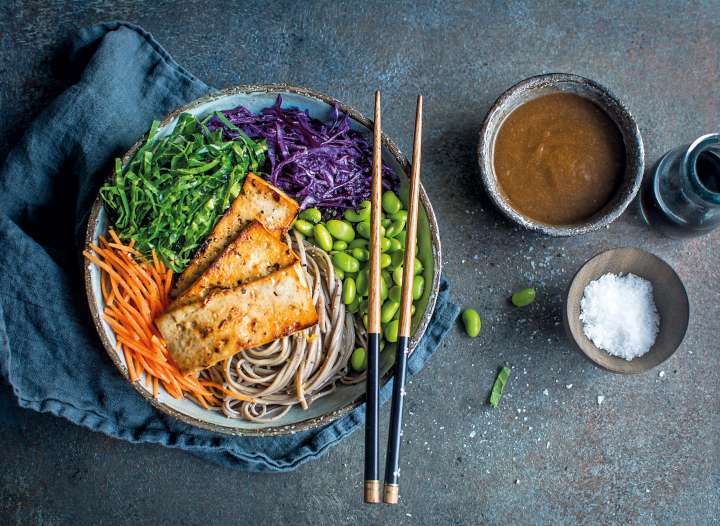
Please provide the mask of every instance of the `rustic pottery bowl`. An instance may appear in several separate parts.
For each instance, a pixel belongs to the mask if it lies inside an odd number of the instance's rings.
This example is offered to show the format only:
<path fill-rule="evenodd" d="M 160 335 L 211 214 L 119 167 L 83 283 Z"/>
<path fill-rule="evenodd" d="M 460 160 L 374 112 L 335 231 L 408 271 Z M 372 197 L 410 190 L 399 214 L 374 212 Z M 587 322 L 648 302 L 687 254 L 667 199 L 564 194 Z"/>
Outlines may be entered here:
<path fill-rule="evenodd" d="M 631 374 L 644 372 L 660 364 L 669 358 L 681 344 L 687 329 L 689 320 L 689 303 L 687 294 L 682 282 L 673 269 L 665 262 L 653 254 L 634 248 L 620 248 L 603 252 L 593 257 L 583 265 L 573 278 L 568 290 L 563 315 L 566 332 L 576 349 L 600 368 L 614 373 Z M 585 335 L 580 317 L 580 305 L 584 290 L 588 283 L 607 273 L 624 274 L 631 273 L 648 280 L 652 284 L 654 300 L 660 319 L 660 327 L 655 343 L 647 353 L 630 361 L 611 355 L 595 346 Z"/>
<path fill-rule="evenodd" d="M 500 96 L 487 114 L 481 130 L 478 151 L 478 160 L 483 185 L 495 204 L 503 214 L 516 223 L 528 229 L 538 231 L 551 236 L 570 236 L 589 232 L 606 226 L 619 217 L 636 195 L 642 181 L 644 166 L 644 155 L 642 139 L 635 120 L 625 106 L 605 87 L 587 78 L 565 73 L 552 73 L 528 78 L 513 86 Z M 609 202 L 591 217 L 581 222 L 567 225 L 549 225 L 530 218 L 517 211 L 506 198 L 501 189 L 494 171 L 494 146 L 498 131 L 506 118 L 519 106 L 538 97 L 558 92 L 573 93 L 589 100 L 602 109 L 616 125 L 624 141 L 625 153 L 625 170 L 622 182 Z"/>
<path fill-rule="evenodd" d="M 315 401 L 306 411 L 296 407 L 278 420 L 270 423 L 258 423 L 228 418 L 222 413 L 206 410 L 187 400 L 176 400 L 161 388 L 157 399 L 153 398 L 152 391 L 138 381 L 131 385 L 156 408 L 189 424 L 221 433 L 237 435 L 271 436 L 292 433 L 320 427 L 346 414 L 362 403 L 365 391 L 364 382 L 356 385 L 338 385 L 334 392 Z M 158 133 L 160 137 L 172 130 L 179 114 L 183 112 L 201 115 L 242 105 L 255 112 L 272 105 L 279 93 L 283 98 L 283 104 L 307 110 L 311 116 L 326 121 L 331 117 L 333 102 L 351 117 L 351 127 L 372 139 L 372 123 L 358 111 L 327 96 L 304 88 L 280 84 L 239 86 L 208 95 L 174 111 L 162 121 Z M 433 312 L 439 288 L 441 269 L 441 248 L 438 227 L 432 207 L 425 191 L 421 187 L 420 196 L 421 204 L 418 221 L 418 256 L 424 267 L 423 274 L 428 285 L 418 304 L 413 320 L 410 350 L 414 349 L 426 330 Z M 130 381 L 123 353 L 117 351 L 115 334 L 102 317 L 104 305 L 100 288 L 100 271 L 93 263 L 85 266 L 85 280 L 88 299 L 93 319 L 104 347 L 119 370 Z M 407 204 L 408 181 L 409 163 L 391 139 L 383 134 L 383 160 L 401 176 L 400 198 Z M 98 197 L 93 206 L 86 233 L 86 244 L 97 242 L 98 236 L 104 234 L 108 227 L 108 217 Z M 394 358 L 393 352 L 382 352 L 381 357 L 381 386 L 389 380 Z M 127 163 L 135 151 L 145 141 L 144 136 L 124 155 L 123 164 Z"/>

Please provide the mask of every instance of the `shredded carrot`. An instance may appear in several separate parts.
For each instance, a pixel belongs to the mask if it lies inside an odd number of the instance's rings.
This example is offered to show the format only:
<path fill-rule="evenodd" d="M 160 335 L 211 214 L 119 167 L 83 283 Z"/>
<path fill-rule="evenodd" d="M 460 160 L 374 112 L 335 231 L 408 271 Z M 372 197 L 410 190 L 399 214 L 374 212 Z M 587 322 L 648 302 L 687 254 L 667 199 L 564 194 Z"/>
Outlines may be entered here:
<path fill-rule="evenodd" d="M 153 252 L 152 261 L 145 261 L 134 247 L 134 242 L 124 244 L 112 229 L 109 233 L 110 241 L 100 235 L 98 245 L 92 244 L 83 256 L 101 269 L 100 287 L 105 305 L 103 317 L 116 334 L 118 350 L 125 358 L 131 382 L 144 382 L 155 398 L 159 395 L 160 386 L 173 397 L 181 399 L 188 394 L 205 408 L 221 403 L 221 398 L 211 391 L 211 388 L 241 399 L 245 399 L 219 385 L 199 380 L 197 376 L 182 374 L 172 361 L 165 342 L 154 323 L 154 318 L 165 311 L 170 302 L 169 295 L 173 274 Z"/>

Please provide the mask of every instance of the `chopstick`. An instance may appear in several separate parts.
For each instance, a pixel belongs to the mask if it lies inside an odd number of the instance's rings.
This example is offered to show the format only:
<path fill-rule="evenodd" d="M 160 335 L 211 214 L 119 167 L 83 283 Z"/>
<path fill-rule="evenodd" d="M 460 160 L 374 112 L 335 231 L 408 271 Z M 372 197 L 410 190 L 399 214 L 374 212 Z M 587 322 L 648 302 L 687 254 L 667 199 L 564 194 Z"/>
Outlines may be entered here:
<path fill-rule="evenodd" d="M 382 179 L 381 142 L 381 96 L 378 89 L 375 93 L 374 128 L 372 173 L 371 224 L 369 279 L 367 364 L 366 393 L 365 450 L 365 468 L 364 499 L 366 503 L 380 503 L 379 454 L 379 358 L 381 293 L 380 288 L 381 273 L 380 262 L 381 248 L 380 243 Z"/>
<path fill-rule="evenodd" d="M 402 431 L 403 402 L 405 397 L 405 381 L 407 365 L 408 343 L 410 333 L 413 284 L 419 198 L 422 128 L 423 99 L 421 95 L 417 98 L 416 115 L 409 199 L 408 215 L 401 299 L 399 328 L 395 364 L 394 379 L 384 487 L 384 503 L 397 504 L 399 496 L 399 482 L 400 472 L 399 461 Z"/>

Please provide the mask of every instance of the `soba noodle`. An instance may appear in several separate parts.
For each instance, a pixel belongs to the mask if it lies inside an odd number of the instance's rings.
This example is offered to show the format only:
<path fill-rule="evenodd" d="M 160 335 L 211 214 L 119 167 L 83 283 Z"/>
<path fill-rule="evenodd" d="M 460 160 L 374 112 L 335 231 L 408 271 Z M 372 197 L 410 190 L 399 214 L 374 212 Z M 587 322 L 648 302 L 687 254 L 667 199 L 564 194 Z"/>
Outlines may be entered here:
<path fill-rule="evenodd" d="M 342 281 L 337 278 L 330 258 L 326 252 L 304 241 L 295 233 L 287 242 L 300 257 L 319 317 L 317 325 L 261 347 L 241 352 L 202 373 L 205 378 L 224 385 L 231 391 L 253 397 L 257 403 L 243 402 L 226 394 L 221 409 L 226 416 L 260 422 L 276 421 L 298 404 L 305 410 L 314 401 L 333 392 L 338 382 L 355 383 L 364 380 L 364 375 L 349 374 L 348 361 L 355 347 L 366 345 L 366 331 L 359 318 L 347 311 L 342 301 Z"/>

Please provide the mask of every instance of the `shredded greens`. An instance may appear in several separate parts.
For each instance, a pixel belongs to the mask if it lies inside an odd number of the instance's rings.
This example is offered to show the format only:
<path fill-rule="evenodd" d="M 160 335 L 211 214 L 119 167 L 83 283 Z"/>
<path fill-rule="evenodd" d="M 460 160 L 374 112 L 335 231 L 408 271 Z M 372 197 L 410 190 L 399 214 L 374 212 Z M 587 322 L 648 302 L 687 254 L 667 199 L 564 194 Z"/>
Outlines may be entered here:
<path fill-rule="evenodd" d="M 509 378 L 510 373 L 510 369 L 507 367 L 502 367 L 499 372 L 495 380 L 490 396 L 489 402 L 492 407 L 497 407 L 502 396 L 504 388 Z"/>
<path fill-rule="evenodd" d="M 100 195 L 109 213 L 115 229 L 123 241 L 135 240 L 135 246 L 145 257 L 150 257 L 153 249 L 169 268 L 180 273 L 187 265 L 198 247 L 241 190 L 243 182 L 249 170 L 256 173 L 265 165 L 267 147 L 265 140 L 255 141 L 238 129 L 231 140 L 226 140 L 222 130 L 209 130 L 205 123 L 218 114 L 212 114 L 201 120 L 183 112 L 171 134 L 157 138 L 158 122 L 153 122 L 146 141 L 123 169 L 121 159 L 116 159 L 115 176 L 101 188 Z"/>

